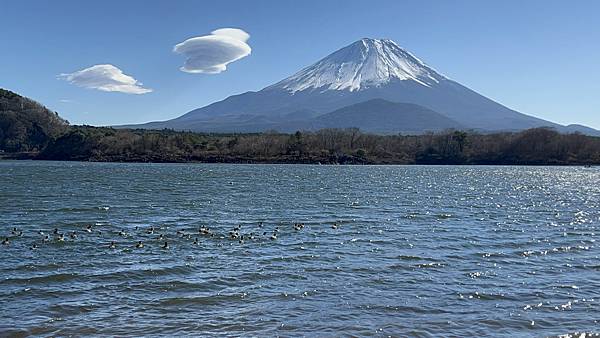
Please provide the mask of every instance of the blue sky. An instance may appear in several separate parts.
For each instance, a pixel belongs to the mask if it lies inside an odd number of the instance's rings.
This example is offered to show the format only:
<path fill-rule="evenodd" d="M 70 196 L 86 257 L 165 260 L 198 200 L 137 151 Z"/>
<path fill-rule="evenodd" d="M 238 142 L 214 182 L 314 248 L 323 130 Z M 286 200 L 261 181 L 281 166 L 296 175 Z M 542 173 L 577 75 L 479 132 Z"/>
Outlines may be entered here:
<path fill-rule="evenodd" d="M 170 119 L 233 94 L 260 89 L 289 75 L 361 37 L 390 38 L 448 77 L 513 109 L 563 124 L 580 123 L 600 129 L 600 21 L 600 1 L 454 1 L 202 1 L 38 1 L 20 0 L 3 2 L 0 14 L 0 86 L 38 100 L 75 124 L 108 125 Z M 197 74 L 180 71 L 186 56 L 173 53 L 174 46 L 189 38 L 206 35 L 217 29 L 227 27 L 241 28 L 251 35 L 247 43 L 253 50 L 250 55 L 227 65 L 227 70 L 216 74 Z M 99 64 L 112 64 L 153 91 L 139 95 L 82 88 L 57 77 L 61 74 L 71 73 Z"/>

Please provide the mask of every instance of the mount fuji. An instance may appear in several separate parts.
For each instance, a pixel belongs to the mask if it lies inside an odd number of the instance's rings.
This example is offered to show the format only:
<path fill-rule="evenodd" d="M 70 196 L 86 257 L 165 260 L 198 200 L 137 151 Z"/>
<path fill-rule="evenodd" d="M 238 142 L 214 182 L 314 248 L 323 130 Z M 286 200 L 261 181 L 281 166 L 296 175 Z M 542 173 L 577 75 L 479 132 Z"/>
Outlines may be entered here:
<path fill-rule="evenodd" d="M 514 111 L 448 78 L 426 64 L 391 40 L 363 38 L 333 53 L 314 64 L 281 81 L 256 92 L 246 92 L 189 112 L 172 120 L 123 127 L 158 129 L 166 128 L 208 132 L 258 132 L 268 130 L 288 132 L 336 127 L 356 127 L 368 132 L 387 133 L 419 133 L 449 129 L 470 129 L 482 131 L 512 131 L 538 127 L 551 127 L 563 132 L 578 131 L 594 135 L 596 130 L 578 125 L 564 126 Z"/>

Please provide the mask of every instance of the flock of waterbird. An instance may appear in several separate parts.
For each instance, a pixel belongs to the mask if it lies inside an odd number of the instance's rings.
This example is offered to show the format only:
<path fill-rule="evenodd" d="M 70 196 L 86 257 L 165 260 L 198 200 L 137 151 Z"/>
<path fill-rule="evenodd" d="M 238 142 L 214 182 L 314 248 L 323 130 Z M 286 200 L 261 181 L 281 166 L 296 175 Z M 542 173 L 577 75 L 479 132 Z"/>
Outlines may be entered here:
<path fill-rule="evenodd" d="M 162 249 L 169 249 L 169 242 L 167 239 L 171 234 L 190 241 L 195 245 L 200 244 L 200 238 L 204 237 L 222 239 L 227 239 L 243 244 L 247 241 L 251 241 L 259 239 L 264 239 L 277 240 L 280 231 L 284 226 L 283 224 L 277 225 L 271 230 L 267 230 L 262 221 L 253 226 L 244 225 L 244 229 L 251 227 L 243 233 L 241 223 L 233 228 L 226 234 L 220 233 L 213 230 L 206 226 L 200 226 L 197 230 L 177 230 L 173 233 L 167 228 L 163 228 L 152 226 L 145 227 L 135 226 L 133 233 L 128 233 L 123 230 L 108 230 L 103 233 L 111 235 L 115 235 L 122 240 L 112 239 L 104 245 L 110 249 L 115 249 L 119 246 L 139 249 L 144 248 L 144 245 L 150 243 L 159 243 Z M 32 250 L 38 249 L 43 243 L 59 243 L 69 241 L 76 241 L 81 234 L 94 235 L 92 234 L 102 235 L 103 231 L 95 229 L 93 225 L 88 225 L 79 230 L 73 230 L 66 232 L 61 232 L 57 227 L 51 231 L 39 230 L 37 232 L 39 239 L 34 240 L 29 247 Z M 1 243 L 4 246 L 9 246 L 12 242 L 23 238 L 23 230 L 13 227 L 9 236 L 5 236 Z M 292 227 L 293 231 L 299 231 L 305 228 L 305 223 L 294 223 Z M 341 226 L 341 222 L 334 222 L 331 226 L 332 229 L 337 229 Z M 130 239 L 137 236 L 137 240 L 123 244 L 123 239 Z M 141 235 L 144 239 L 138 239 Z"/>

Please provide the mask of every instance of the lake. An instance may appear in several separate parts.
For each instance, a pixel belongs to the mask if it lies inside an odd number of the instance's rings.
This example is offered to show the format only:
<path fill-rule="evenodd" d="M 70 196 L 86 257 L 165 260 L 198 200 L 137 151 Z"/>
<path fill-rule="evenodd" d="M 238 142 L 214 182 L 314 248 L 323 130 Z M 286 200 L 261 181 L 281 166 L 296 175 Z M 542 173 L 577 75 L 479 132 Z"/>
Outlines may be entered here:
<path fill-rule="evenodd" d="M 9 244 L 0 245 L 0 336 L 175 336 L 190 335 L 213 336 L 468 336 L 541 337 L 600 331 L 600 250 L 596 241 L 600 233 L 600 169 L 569 167 L 373 166 L 70 163 L 64 162 L 0 161 L 0 238 L 9 238 Z"/>

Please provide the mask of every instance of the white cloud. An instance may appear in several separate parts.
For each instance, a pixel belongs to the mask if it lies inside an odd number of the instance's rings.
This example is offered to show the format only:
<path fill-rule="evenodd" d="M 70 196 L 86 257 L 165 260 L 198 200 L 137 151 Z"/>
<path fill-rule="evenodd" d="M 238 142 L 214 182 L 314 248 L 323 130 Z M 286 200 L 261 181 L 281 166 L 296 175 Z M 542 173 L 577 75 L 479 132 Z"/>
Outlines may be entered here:
<path fill-rule="evenodd" d="M 181 70 L 190 73 L 200 73 L 215 74 L 226 70 L 226 66 L 230 63 L 245 57 L 251 53 L 251 47 L 245 42 L 249 39 L 250 35 L 241 29 L 231 28 L 222 28 L 214 31 L 209 35 L 190 38 L 176 45 L 172 51 L 183 55 L 187 58 Z"/>
<path fill-rule="evenodd" d="M 216 30 L 210 33 L 213 35 L 227 36 L 243 42 L 245 42 L 249 39 L 250 35 L 246 32 L 240 29 L 232 28 L 222 28 Z"/>
<path fill-rule="evenodd" d="M 89 88 L 109 92 L 120 92 L 130 94 L 143 94 L 152 92 L 152 89 L 144 88 L 142 84 L 132 77 L 123 73 L 118 67 L 108 64 L 102 65 L 95 65 L 91 67 L 71 73 L 65 74 L 61 74 L 57 77 L 64 80 L 81 87 Z"/>

